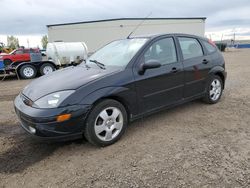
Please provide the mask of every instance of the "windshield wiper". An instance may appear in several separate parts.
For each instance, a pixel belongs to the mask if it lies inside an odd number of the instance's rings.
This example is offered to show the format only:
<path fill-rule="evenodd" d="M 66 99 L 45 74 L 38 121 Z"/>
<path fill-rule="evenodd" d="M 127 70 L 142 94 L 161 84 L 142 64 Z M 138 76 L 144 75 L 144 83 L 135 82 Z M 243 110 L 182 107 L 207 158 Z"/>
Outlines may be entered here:
<path fill-rule="evenodd" d="M 104 64 L 99 62 L 100 61 L 94 60 L 89 60 L 89 61 L 94 63 L 99 67 L 102 69 L 106 69 Z"/>

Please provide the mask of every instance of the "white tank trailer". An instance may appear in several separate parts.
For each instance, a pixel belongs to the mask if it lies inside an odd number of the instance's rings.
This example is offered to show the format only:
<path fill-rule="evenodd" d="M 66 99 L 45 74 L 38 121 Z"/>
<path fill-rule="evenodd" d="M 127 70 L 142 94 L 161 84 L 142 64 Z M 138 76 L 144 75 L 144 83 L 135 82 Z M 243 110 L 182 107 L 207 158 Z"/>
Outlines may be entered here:
<path fill-rule="evenodd" d="M 86 59 L 88 54 L 88 50 L 86 44 L 83 42 L 54 42 L 52 43 L 48 43 L 47 46 L 46 52 L 48 60 L 53 62 L 56 66 L 63 66 L 73 64 L 77 64 L 81 63 L 84 59 Z"/>
<path fill-rule="evenodd" d="M 58 69 L 72 65 L 76 65 L 80 63 L 84 60 L 87 59 L 88 54 L 88 50 L 86 44 L 83 42 L 55 42 L 51 43 L 48 43 L 46 52 L 47 54 L 47 58 L 43 58 L 41 53 L 30 53 L 30 61 L 24 61 L 26 62 L 21 61 L 13 62 L 9 67 L 8 65 L 8 69 L 5 69 L 5 73 L 9 74 L 10 73 L 16 73 L 19 79 L 19 77 L 20 77 L 24 79 L 29 79 L 34 78 L 38 75 L 45 75 L 50 73 Z"/>

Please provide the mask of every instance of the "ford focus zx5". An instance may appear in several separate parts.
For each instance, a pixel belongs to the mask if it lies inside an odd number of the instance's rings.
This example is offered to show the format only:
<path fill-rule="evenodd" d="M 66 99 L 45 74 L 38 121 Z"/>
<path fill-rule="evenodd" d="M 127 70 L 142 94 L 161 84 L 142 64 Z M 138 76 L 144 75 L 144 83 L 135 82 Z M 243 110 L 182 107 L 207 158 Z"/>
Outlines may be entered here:
<path fill-rule="evenodd" d="M 221 54 L 213 43 L 207 39 L 185 34 L 167 34 L 142 37 L 136 37 L 119 40 L 110 43 L 98 50 L 83 63 L 74 67 L 69 67 L 39 78 L 30 83 L 15 99 L 15 109 L 22 126 L 27 132 L 36 137 L 48 140 L 57 140 L 74 139 L 84 136 L 91 143 L 100 146 L 106 146 L 112 144 L 122 137 L 129 122 L 141 117 L 175 105 L 196 99 L 201 98 L 208 104 L 213 104 L 219 101 L 224 88 L 226 76 L 224 60 Z"/>

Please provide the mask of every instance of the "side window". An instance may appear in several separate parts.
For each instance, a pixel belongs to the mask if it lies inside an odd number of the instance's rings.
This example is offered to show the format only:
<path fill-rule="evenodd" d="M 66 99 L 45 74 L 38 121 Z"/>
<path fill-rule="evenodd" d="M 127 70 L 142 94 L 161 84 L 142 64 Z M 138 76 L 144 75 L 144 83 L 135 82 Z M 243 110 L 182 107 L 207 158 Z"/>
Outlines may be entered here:
<path fill-rule="evenodd" d="M 184 60 L 192 58 L 197 57 L 203 56 L 203 53 L 202 48 L 200 44 L 197 39 L 186 37 L 178 37 L 179 41 L 183 56 Z"/>
<path fill-rule="evenodd" d="M 152 59 L 157 60 L 163 65 L 173 63 L 177 61 L 177 58 L 175 46 L 173 38 L 166 38 L 159 40 L 152 44 L 146 52 L 145 51 L 144 57 L 145 61 L 152 60 Z"/>
<path fill-rule="evenodd" d="M 209 53 L 215 52 L 216 50 L 216 46 L 215 46 L 211 44 L 207 41 L 202 41 L 203 44 Z"/>
<path fill-rule="evenodd" d="M 23 54 L 23 51 L 22 50 L 18 50 L 14 53 L 17 54 Z"/>

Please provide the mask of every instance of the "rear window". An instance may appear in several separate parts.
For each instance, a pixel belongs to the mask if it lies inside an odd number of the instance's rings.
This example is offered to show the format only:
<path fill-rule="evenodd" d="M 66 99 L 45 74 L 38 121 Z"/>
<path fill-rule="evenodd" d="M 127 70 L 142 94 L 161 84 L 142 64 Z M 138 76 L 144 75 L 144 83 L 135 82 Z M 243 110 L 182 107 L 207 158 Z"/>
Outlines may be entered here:
<path fill-rule="evenodd" d="M 202 41 L 203 44 L 209 53 L 212 53 L 216 51 L 216 47 L 211 44 L 207 41 Z"/>
<path fill-rule="evenodd" d="M 39 53 L 41 51 L 39 49 L 35 49 L 31 48 L 29 49 L 24 49 L 24 53 Z"/>
<path fill-rule="evenodd" d="M 15 54 L 23 54 L 23 50 L 16 50 Z"/>
<path fill-rule="evenodd" d="M 30 53 L 29 49 L 25 49 L 24 52 L 25 53 Z"/>

